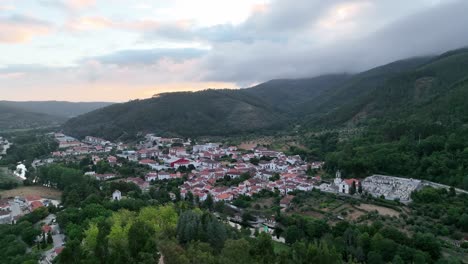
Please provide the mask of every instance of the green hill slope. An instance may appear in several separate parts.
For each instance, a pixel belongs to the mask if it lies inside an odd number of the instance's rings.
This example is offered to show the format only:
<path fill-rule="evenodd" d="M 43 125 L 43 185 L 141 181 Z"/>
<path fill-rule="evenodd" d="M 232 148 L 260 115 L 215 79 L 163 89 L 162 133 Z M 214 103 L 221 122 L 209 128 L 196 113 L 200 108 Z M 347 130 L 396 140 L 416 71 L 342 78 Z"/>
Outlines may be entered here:
<path fill-rule="evenodd" d="M 13 107 L 7 106 L 0 104 L 0 131 L 4 130 L 13 129 L 17 129 L 32 128 L 48 126 L 56 126 L 62 124 L 66 119 L 66 118 L 39 113 L 29 112 L 22 109 Z"/>
<path fill-rule="evenodd" d="M 127 103 L 112 105 L 70 120 L 63 126 L 66 132 L 79 137 L 90 135 L 104 136 L 111 139 L 115 139 L 127 135 L 133 135 L 138 132 L 156 132 L 171 135 L 187 136 L 208 135 L 226 135 L 234 133 L 247 132 L 266 128 L 277 129 L 281 124 L 278 120 L 284 120 L 282 116 L 278 114 L 268 105 L 255 99 L 241 91 L 219 90 L 208 90 L 199 92 L 187 92 L 162 94 L 156 98 L 132 101 Z"/>
<path fill-rule="evenodd" d="M 23 102 L 17 101 L 0 101 L 0 105 L 8 106 L 25 110 L 29 112 L 40 113 L 49 115 L 66 117 L 68 118 L 77 116 L 112 104 L 108 102 L 77 102 L 55 101 L 27 101 Z"/>

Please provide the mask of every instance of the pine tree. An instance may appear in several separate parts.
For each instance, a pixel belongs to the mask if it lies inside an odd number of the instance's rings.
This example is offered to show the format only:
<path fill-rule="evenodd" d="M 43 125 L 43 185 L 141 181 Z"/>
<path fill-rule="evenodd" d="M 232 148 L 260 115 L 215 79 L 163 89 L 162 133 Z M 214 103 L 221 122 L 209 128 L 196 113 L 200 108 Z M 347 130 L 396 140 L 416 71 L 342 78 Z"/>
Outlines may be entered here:
<path fill-rule="evenodd" d="M 53 240 L 51 232 L 49 231 L 47 234 L 47 243 L 49 244 L 53 244 Z"/>
<path fill-rule="evenodd" d="M 212 197 L 211 194 L 208 194 L 206 199 L 205 200 L 203 204 L 205 208 L 206 208 L 211 211 L 213 210 L 214 202 Z"/>
<path fill-rule="evenodd" d="M 353 181 L 351 187 L 349 191 L 350 194 L 353 195 L 356 193 L 356 183 L 357 182 Z"/>

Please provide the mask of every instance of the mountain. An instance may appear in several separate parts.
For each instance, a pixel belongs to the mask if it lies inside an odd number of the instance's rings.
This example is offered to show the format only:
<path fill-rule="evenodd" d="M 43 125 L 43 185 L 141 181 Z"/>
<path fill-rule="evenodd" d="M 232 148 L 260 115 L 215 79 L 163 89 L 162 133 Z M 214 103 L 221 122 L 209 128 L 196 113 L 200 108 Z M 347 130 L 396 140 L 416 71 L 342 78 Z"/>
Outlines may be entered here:
<path fill-rule="evenodd" d="M 418 58 L 396 62 L 355 76 L 348 82 L 334 91 L 332 95 L 327 95 L 315 99 L 315 107 L 306 111 L 308 126 L 321 126 L 334 127 L 342 125 L 354 126 L 358 123 L 373 119 L 380 119 L 423 118 L 424 113 L 431 112 L 435 115 L 440 115 L 441 111 L 435 112 L 430 109 L 438 109 L 442 110 L 439 104 L 444 101 L 454 88 L 468 78 L 468 49 L 462 49 L 449 52 L 436 57 Z M 446 108 L 450 109 L 451 103 L 445 103 Z"/>
<path fill-rule="evenodd" d="M 80 137 L 91 135 L 101 136 L 111 139 L 115 139 L 127 135 L 133 135 L 138 132 L 156 132 L 164 134 L 186 136 L 209 135 L 226 135 L 234 133 L 248 132 L 266 128 L 278 129 L 282 123 L 278 120 L 285 120 L 281 114 L 274 111 L 271 106 L 241 91 L 235 90 L 207 90 L 199 92 L 185 92 L 161 94 L 157 97 L 144 100 L 136 100 L 125 103 L 112 105 L 69 120 L 63 127 L 66 133 Z"/>
<path fill-rule="evenodd" d="M 112 104 L 103 102 L 81 103 L 54 101 L 34 101 L 26 102 L 4 101 L 0 101 L 0 130 L 13 129 L 34 128 L 48 126 L 57 126 L 63 124 L 67 119 Z"/>
<path fill-rule="evenodd" d="M 460 99 L 447 97 L 457 89 L 464 90 L 456 87 L 467 78 L 468 50 L 462 49 L 448 52 L 439 56 L 418 57 L 398 61 L 356 74 L 342 74 L 326 75 L 313 78 L 272 80 L 247 89 L 231 90 L 208 90 L 199 92 L 167 93 L 154 98 L 113 105 L 70 119 L 63 127 L 66 132 L 76 136 L 95 135 L 113 139 L 126 135 L 133 135 L 138 132 L 155 132 L 166 134 L 183 136 L 224 135 L 246 132 L 258 132 L 288 128 L 298 124 L 307 129 L 331 128 L 364 124 L 377 119 L 422 118 L 430 112 L 432 117 L 446 112 L 441 105 L 450 105 L 452 100 Z M 441 110 L 434 114 L 432 108 Z M 458 118 L 463 121 L 463 115 Z"/>
<path fill-rule="evenodd" d="M 335 90 L 333 88 L 342 85 L 352 77 L 352 75 L 344 74 L 333 74 L 329 75 L 325 75 L 312 78 L 294 79 L 282 79 L 272 80 L 244 90 L 243 91 L 248 94 L 262 100 L 276 109 L 280 111 L 284 111 L 288 112 L 294 109 L 299 105 L 316 99 L 330 91 Z"/>
<path fill-rule="evenodd" d="M 25 110 L 31 112 L 40 113 L 49 115 L 65 117 L 69 118 L 77 116 L 112 104 L 108 102 L 77 102 L 55 101 L 27 101 L 23 102 L 17 101 L 0 101 L 0 105 L 8 106 L 17 108 Z"/>
<path fill-rule="evenodd" d="M 49 126 L 56 126 L 62 124 L 67 118 L 57 116 L 47 115 L 48 114 L 30 112 L 22 109 L 0 104 L 0 130 L 13 129 L 19 129 L 40 127 Z"/>

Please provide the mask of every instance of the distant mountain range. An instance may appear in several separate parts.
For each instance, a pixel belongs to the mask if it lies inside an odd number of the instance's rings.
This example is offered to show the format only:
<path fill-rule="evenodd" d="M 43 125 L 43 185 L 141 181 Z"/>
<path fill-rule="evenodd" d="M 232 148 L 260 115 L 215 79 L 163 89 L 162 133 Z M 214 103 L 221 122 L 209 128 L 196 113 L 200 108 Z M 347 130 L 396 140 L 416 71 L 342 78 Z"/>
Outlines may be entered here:
<path fill-rule="evenodd" d="M 101 102 L 93 102 L 89 103 L 85 102 L 73 103 L 75 102 L 49 101 L 34 101 L 26 102 L 4 101 L 0 101 L 0 130 L 11 129 L 31 128 L 49 126 L 57 126 L 63 123 L 68 119 L 97 109 L 111 104 L 113 103 Z"/>
<path fill-rule="evenodd" d="M 155 132 L 168 135 L 189 136 L 227 135 L 246 132 L 259 132 L 289 128 L 296 124 L 306 128 L 330 128 L 344 126 L 354 126 L 378 119 L 419 118 L 427 118 L 439 122 L 446 121 L 466 122 L 468 117 L 467 104 L 462 98 L 468 98 L 468 49 L 460 49 L 437 56 L 420 57 L 398 61 L 357 74 L 336 74 L 304 79 L 294 79 L 272 80 L 250 88 L 235 90 L 208 90 L 197 92 L 184 92 L 160 94 L 158 97 L 111 105 L 68 120 L 63 127 L 67 133 L 80 137 L 88 135 L 100 136 L 111 139 L 134 135 L 139 132 Z"/>

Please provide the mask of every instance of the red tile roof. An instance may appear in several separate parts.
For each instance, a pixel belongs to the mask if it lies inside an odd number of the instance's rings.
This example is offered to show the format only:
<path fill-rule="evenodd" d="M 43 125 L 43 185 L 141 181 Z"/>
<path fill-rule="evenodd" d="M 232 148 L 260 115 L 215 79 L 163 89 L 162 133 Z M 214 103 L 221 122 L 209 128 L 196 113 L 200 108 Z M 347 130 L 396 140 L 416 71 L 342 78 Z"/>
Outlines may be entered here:
<path fill-rule="evenodd" d="M 33 201 L 31 204 L 31 208 L 33 211 L 39 208 L 44 206 L 42 202 L 38 201 Z"/>
<path fill-rule="evenodd" d="M 47 232 L 51 231 L 52 228 L 48 225 L 43 225 L 45 226 L 41 226 L 43 227 L 41 228 L 44 233 L 49 233 Z"/>
<path fill-rule="evenodd" d="M 42 199 L 39 195 L 29 195 L 25 197 L 26 201 L 30 202 L 34 201 L 38 201 Z"/>

